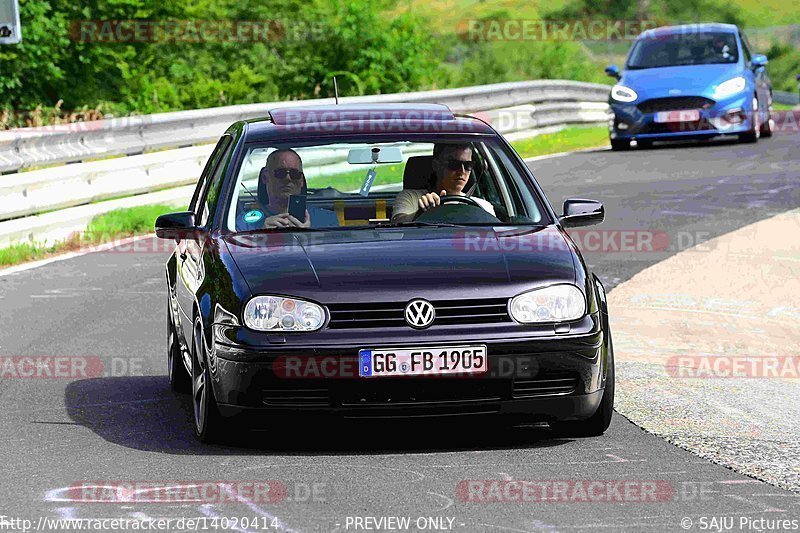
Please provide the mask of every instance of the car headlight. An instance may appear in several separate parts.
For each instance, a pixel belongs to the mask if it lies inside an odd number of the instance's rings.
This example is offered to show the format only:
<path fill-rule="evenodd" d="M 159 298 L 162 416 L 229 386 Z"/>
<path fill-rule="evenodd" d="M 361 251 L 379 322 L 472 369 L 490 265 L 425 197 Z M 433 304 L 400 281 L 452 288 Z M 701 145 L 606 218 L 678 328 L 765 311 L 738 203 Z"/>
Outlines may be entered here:
<path fill-rule="evenodd" d="M 557 322 L 575 320 L 583 316 L 586 309 L 585 299 L 582 292 L 575 285 L 561 284 L 538 289 L 523 293 L 512 298 L 509 304 L 509 311 L 511 316 L 515 321 L 525 324 L 534 323 Z"/>
<path fill-rule="evenodd" d="M 744 77 L 736 77 L 719 84 L 714 91 L 714 97 L 719 98 L 729 96 L 740 92 L 744 90 L 746 86 L 746 81 Z"/>
<path fill-rule="evenodd" d="M 633 89 L 618 84 L 613 86 L 611 90 L 611 95 L 612 99 L 622 102 L 631 102 L 635 101 L 638 97 L 637 93 Z"/>
<path fill-rule="evenodd" d="M 244 314 L 244 322 L 246 326 L 254 330 L 283 332 L 308 332 L 320 329 L 324 323 L 325 319 L 324 309 L 317 304 L 298 299 L 276 296 L 256 296 L 249 301 L 245 307 Z"/>

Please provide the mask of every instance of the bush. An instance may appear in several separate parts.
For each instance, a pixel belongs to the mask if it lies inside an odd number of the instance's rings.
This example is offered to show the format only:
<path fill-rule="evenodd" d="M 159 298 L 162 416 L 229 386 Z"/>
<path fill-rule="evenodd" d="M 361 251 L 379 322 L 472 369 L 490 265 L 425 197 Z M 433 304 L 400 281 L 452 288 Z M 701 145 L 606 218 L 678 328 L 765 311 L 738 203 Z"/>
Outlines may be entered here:
<path fill-rule="evenodd" d="M 23 44 L 0 48 L 0 127 L 27 126 L 98 118 L 104 114 L 152 113 L 227 105 L 333 96 L 332 76 L 337 74 L 341 95 L 389 93 L 529 79 L 548 78 L 607 81 L 578 43 L 465 43 L 453 35 L 435 37 L 431 22 L 412 12 L 386 14 L 394 7 L 388 0 L 361 2 L 314 0 L 272 0 L 268 5 L 256 0 L 199 1 L 105 0 L 82 5 L 71 0 L 21 0 Z M 275 21 L 278 29 L 286 32 L 287 37 L 253 42 L 85 42 L 80 39 L 81 21 L 137 20 L 180 20 Z M 493 10 L 490 17 L 510 17 L 508 10 Z"/>
<path fill-rule="evenodd" d="M 769 60 L 768 71 L 773 83 L 773 90 L 785 91 L 795 93 L 798 91 L 798 83 L 796 77 L 800 72 L 800 51 L 790 45 L 773 44 L 766 54 Z"/>

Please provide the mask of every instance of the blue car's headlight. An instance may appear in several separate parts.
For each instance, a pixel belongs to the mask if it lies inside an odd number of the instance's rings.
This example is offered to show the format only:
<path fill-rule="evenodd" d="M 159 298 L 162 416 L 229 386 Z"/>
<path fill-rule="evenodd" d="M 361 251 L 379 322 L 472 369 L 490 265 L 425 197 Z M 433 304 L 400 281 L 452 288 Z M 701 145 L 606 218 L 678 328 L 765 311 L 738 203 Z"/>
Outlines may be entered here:
<path fill-rule="evenodd" d="M 632 89 L 619 84 L 613 86 L 611 92 L 611 99 L 622 102 L 631 102 L 635 101 L 638 97 L 637 93 Z"/>
<path fill-rule="evenodd" d="M 733 78 L 722 83 L 717 86 L 714 91 L 714 98 L 721 98 L 733 95 L 744 90 L 746 86 L 746 79 L 742 76 Z"/>
<path fill-rule="evenodd" d="M 511 317 L 516 321 L 524 324 L 535 323 L 557 322 L 575 320 L 582 317 L 586 311 L 586 303 L 582 292 L 576 286 L 569 284 L 560 284 L 533 290 L 520 294 L 511 299 L 508 306 Z"/>
<path fill-rule="evenodd" d="M 278 296 L 256 296 L 249 301 L 245 307 L 243 319 L 246 326 L 254 330 L 282 332 L 306 332 L 315 331 L 321 328 L 325 321 L 325 313 L 323 308 L 317 304 L 297 299 Z"/>

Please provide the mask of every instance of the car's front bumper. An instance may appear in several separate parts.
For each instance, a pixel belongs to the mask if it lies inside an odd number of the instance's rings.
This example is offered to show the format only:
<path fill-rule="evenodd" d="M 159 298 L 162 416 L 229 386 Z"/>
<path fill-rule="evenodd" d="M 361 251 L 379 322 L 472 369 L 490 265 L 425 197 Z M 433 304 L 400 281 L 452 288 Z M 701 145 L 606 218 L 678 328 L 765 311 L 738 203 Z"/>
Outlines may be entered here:
<path fill-rule="evenodd" d="M 587 329 L 572 335 L 489 340 L 485 337 L 460 338 L 455 342 L 437 342 L 436 346 L 479 344 L 487 345 L 489 373 L 483 375 L 426 377 L 411 376 L 362 378 L 358 376 L 358 351 L 363 348 L 419 346 L 421 342 L 382 342 L 323 347 L 266 346 L 256 350 L 215 343 L 212 365 L 212 379 L 215 396 L 223 414 L 265 420 L 267 414 L 322 414 L 346 417 L 404 417 L 487 414 L 523 415 L 543 421 L 585 419 L 595 412 L 602 398 L 609 346 L 606 330 L 598 313 L 586 322 Z"/>
<path fill-rule="evenodd" d="M 746 91 L 714 102 L 707 107 L 699 109 L 700 117 L 699 121 L 667 123 L 656 122 L 656 112 L 643 112 L 640 108 L 640 102 L 626 103 L 610 102 L 609 137 L 615 140 L 675 140 L 699 138 L 708 138 L 723 135 L 735 135 L 753 130 L 754 117 L 752 99 Z"/>

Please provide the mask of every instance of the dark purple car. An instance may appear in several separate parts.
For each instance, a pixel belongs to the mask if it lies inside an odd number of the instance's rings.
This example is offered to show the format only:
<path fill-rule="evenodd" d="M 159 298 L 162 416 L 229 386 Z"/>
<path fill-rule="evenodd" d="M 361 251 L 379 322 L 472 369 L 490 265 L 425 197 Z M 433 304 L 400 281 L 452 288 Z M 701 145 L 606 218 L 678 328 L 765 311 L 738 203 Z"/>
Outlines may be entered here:
<path fill-rule="evenodd" d="M 444 105 L 388 105 L 287 108 L 273 111 L 267 118 L 234 123 L 221 138 L 202 173 L 188 211 L 160 216 L 155 226 L 159 237 L 177 240 L 176 248 L 166 264 L 169 379 L 174 390 L 193 394 L 195 436 L 204 442 L 220 439 L 232 422 L 263 422 L 282 415 L 344 417 L 416 417 L 501 414 L 548 422 L 559 434 L 601 435 L 610 424 L 614 398 L 614 364 L 604 288 L 588 268 L 564 228 L 600 223 L 605 215 L 600 202 L 568 199 L 562 216 L 556 215 L 527 166 L 499 133 L 479 119 L 454 114 Z"/>

